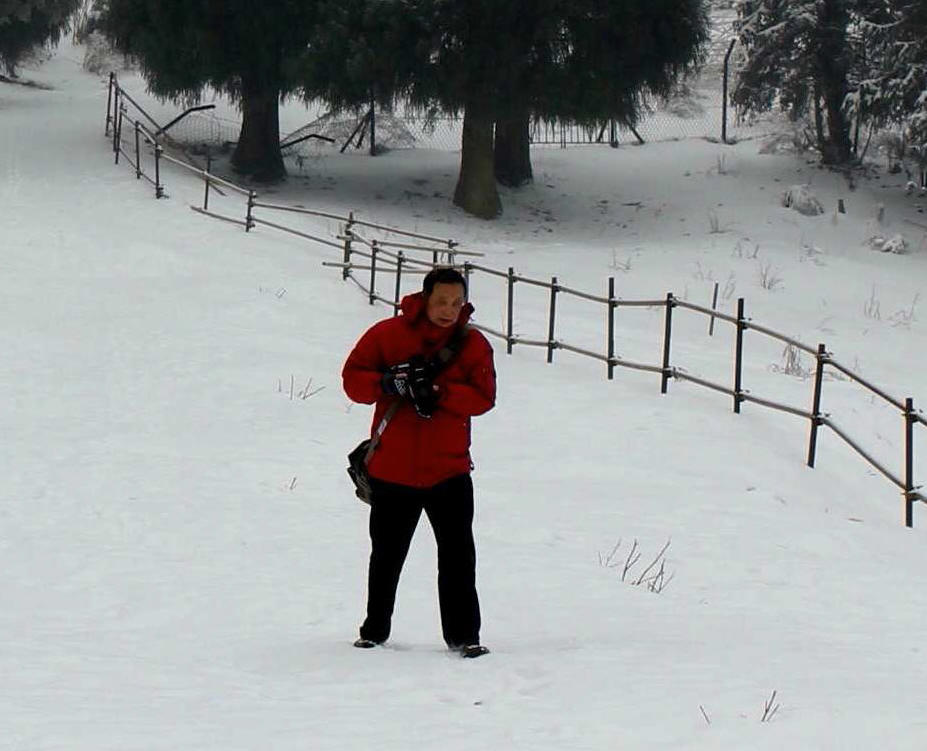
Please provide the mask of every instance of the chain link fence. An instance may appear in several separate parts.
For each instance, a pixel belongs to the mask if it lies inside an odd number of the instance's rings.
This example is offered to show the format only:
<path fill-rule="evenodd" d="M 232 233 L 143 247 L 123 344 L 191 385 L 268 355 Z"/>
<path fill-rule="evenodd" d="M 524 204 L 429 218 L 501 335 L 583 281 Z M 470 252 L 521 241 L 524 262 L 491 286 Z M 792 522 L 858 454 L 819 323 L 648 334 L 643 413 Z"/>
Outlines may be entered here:
<path fill-rule="evenodd" d="M 765 135 L 782 129 L 781 116 L 773 114 L 760 118 L 746 118 L 736 107 L 725 106 L 724 69 L 727 63 L 732 71 L 738 66 L 741 51 L 735 40 L 733 24 L 736 14 L 730 3 L 714 3 L 711 35 L 703 65 L 697 77 L 680 83 L 673 95 L 665 100 L 649 99 L 639 121 L 632 127 L 620 123 L 589 126 L 574 123 L 537 121 L 531 124 L 531 144 L 540 147 L 565 147 L 575 144 L 604 144 L 643 143 L 701 138 L 733 141 Z M 462 117 L 427 117 L 421 113 L 398 110 L 394 112 L 376 111 L 374 119 L 375 152 L 396 149 L 424 149 L 455 151 L 461 149 Z M 324 114 L 283 137 L 284 155 L 299 163 L 334 150 L 370 150 L 371 131 L 368 111 Z M 194 152 L 228 148 L 237 141 L 240 123 L 210 114 L 194 114 L 171 131 L 174 138 L 190 147 Z M 334 143 L 325 143 L 318 136 L 330 139 Z"/>

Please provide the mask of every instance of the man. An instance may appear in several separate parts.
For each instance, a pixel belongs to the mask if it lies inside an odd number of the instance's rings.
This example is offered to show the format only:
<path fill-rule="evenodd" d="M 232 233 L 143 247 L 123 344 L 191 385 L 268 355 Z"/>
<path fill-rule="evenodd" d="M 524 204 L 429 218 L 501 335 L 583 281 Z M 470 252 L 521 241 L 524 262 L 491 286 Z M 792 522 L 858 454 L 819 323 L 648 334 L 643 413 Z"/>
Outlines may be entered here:
<path fill-rule="evenodd" d="M 489 652 L 479 641 L 481 619 L 475 580 L 476 556 L 472 530 L 473 508 L 472 464 L 470 457 L 470 419 L 494 407 L 496 387 L 492 348 L 483 334 L 466 326 L 474 307 L 466 302 L 466 280 L 455 268 L 437 268 L 425 275 L 422 292 L 406 296 L 401 303 L 401 315 L 375 323 L 359 340 L 346 361 L 342 374 L 345 393 L 355 402 L 376 405 L 372 425 L 377 427 L 393 403 L 398 403 L 367 465 L 373 490 L 369 526 L 372 548 L 369 565 L 367 614 L 355 647 L 371 648 L 388 640 L 400 573 L 422 510 L 428 516 L 437 542 L 439 602 L 444 640 L 450 649 L 472 658 Z"/>

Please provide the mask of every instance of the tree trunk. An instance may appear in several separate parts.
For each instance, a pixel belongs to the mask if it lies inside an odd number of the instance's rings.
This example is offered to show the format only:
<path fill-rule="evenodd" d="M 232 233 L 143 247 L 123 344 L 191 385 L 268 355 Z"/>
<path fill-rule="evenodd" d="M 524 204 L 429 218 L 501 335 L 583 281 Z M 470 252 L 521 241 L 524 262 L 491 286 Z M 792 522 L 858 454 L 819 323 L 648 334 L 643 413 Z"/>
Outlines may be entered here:
<path fill-rule="evenodd" d="M 825 135 L 823 114 L 821 106 L 821 96 L 818 82 L 816 80 L 813 86 L 813 109 L 816 141 L 819 150 L 823 155 L 826 145 L 826 139 Z"/>
<path fill-rule="evenodd" d="M 526 110 L 518 116 L 503 120 L 497 120 L 495 126 L 494 163 L 495 178 L 499 183 L 511 187 L 519 187 L 533 181 L 533 174 L 531 165 L 529 132 L 530 126 L 530 116 Z"/>
<path fill-rule="evenodd" d="M 262 182 L 271 182 L 279 180 L 287 175 L 280 149 L 279 114 L 279 92 L 278 88 L 262 89 L 257 86 L 244 86 L 241 105 L 243 120 L 238 142 L 231 160 L 234 170 Z"/>
<path fill-rule="evenodd" d="M 825 107 L 827 123 L 828 137 L 823 157 L 824 163 L 841 164 L 851 161 L 852 153 L 852 145 L 850 137 L 850 126 L 843 109 L 843 103 L 846 91 L 838 87 L 825 89 Z"/>
<path fill-rule="evenodd" d="M 821 14 L 818 20 L 822 33 L 817 54 L 817 76 L 824 102 L 824 114 L 826 118 L 828 135 L 826 141 L 822 146 L 822 159 L 824 163 L 838 164 L 848 162 L 852 155 L 852 147 L 849 122 L 843 109 L 844 100 L 849 89 L 849 65 L 846 51 L 848 47 L 847 30 L 850 18 L 844 0 L 826 0 L 821 6 Z"/>
<path fill-rule="evenodd" d="M 487 107 L 477 103 L 470 103 L 465 107 L 460 171 L 453 202 L 469 213 L 481 218 L 490 219 L 497 217 L 502 213 L 502 205 L 497 191 L 493 166 L 493 120 Z"/>

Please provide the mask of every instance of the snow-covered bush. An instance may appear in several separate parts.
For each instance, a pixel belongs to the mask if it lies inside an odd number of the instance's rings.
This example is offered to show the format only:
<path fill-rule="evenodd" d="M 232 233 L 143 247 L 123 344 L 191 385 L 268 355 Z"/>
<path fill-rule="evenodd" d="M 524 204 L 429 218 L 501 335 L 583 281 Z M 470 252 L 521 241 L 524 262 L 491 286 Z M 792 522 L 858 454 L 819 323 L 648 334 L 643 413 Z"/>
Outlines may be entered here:
<path fill-rule="evenodd" d="M 98 31 L 93 31 L 85 37 L 85 52 L 82 65 L 85 70 L 97 74 L 103 74 L 113 70 L 128 70 L 132 67 L 130 61 L 122 54 L 114 50 L 109 41 Z"/>
<path fill-rule="evenodd" d="M 765 139 L 759 149 L 759 153 L 764 154 L 776 154 L 803 153 L 809 150 L 812 146 L 809 142 L 805 132 L 797 128 L 793 130 L 774 134 Z"/>
<path fill-rule="evenodd" d="M 879 251 L 888 253 L 901 254 L 907 253 L 909 246 L 908 242 L 904 235 L 900 233 L 896 234 L 888 238 L 877 236 L 870 238 L 869 243 L 872 248 Z"/>
<path fill-rule="evenodd" d="M 806 184 L 800 184 L 798 185 L 793 185 L 784 192 L 782 198 L 782 204 L 784 207 L 791 208 L 804 215 L 813 216 L 823 214 L 824 210 L 820 202 L 811 191 L 810 186 Z"/>

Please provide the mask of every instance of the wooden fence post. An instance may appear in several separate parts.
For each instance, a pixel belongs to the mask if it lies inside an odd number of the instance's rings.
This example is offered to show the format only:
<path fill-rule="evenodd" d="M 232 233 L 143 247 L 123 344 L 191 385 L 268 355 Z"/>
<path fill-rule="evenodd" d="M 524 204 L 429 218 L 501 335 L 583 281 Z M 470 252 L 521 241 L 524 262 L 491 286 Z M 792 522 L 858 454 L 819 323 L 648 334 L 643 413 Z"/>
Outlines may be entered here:
<path fill-rule="evenodd" d="M 745 328 L 744 307 L 744 298 L 738 298 L 737 305 L 736 340 L 735 363 L 734 386 L 734 413 L 740 413 L 740 405 L 743 400 L 742 385 L 743 345 L 743 336 Z"/>
<path fill-rule="evenodd" d="M 617 306 L 615 298 L 615 277 L 609 277 L 608 284 L 607 345 L 607 378 L 613 381 L 615 365 L 614 363 L 615 345 L 615 339 L 614 335 L 615 327 L 615 311 Z"/>
<path fill-rule="evenodd" d="M 671 344 L 672 322 L 672 310 L 674 306 L 674 298 L 672 293 L 667 293 L 666 301 L 663 358 L 661 382 L 661 394 L 667 393 L 667 388 L 670 375 L 670 358 Z"/>
<path fill-rule="evenodd" d="M 819 343 L 817 353 L 817 362 L 814 385 L 811 425 L 807 463 L 809 467 L 813 468 L 815 464 L 817 435 L 818 431 L 818 427 L 822 424 L 820 409 L 824 367 L 826 359 L 826 349 L 825 345 Z"/>
<path fill-rule="evenodd" d="M 914 411 L 913 398 L 907 398 L 905 402 L 905 498 L 905 523 L 908 528 L 913 527 L 914 482 L 913 477 L 914 466 L 913 445 L 913 430 L 916 419 Z"/>
<path fill-rule="evenodd" d="M 547 362 L 552 364 L 553 358 L 553 353 L 556 346 L 554 338 L 555 334 L 556 298 L 559 289 L 556 275 L 551 280 L 551 288 L 549 322 L 549 330 L 547 352 Z"/>
<path fill-rule="evenodd" d="M 507 354 L 511 354 L 513 349 L 513 320 L 514 290 L 515 280 L 514 267 L 508 267 L 507 288 L 508 292 L 507 297 L 507 334 L 506 338 L 507 344 Z"/>

